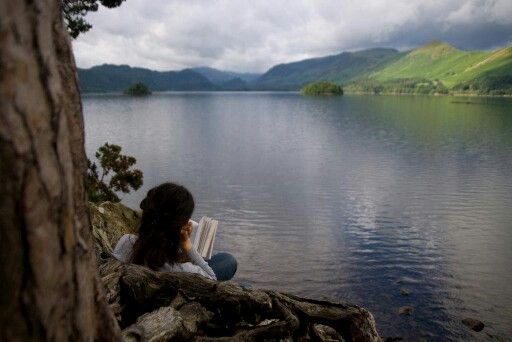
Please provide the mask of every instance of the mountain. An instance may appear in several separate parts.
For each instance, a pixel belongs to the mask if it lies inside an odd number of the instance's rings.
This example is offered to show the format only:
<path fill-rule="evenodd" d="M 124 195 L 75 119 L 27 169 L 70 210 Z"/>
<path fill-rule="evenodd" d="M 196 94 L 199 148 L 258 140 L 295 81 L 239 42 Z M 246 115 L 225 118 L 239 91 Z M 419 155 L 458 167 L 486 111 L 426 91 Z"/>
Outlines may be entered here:
<path fill-rule="evenodd" d="M 330 56 L 277 65 L 268 70 L 251 86 L 255 89 L 268 90 L 298 90 L 308 83 L 323 80 L 343 84 L 346 92 L 396 93 L 455 93 L 460 92 L 486 94 L 512 94 L 512 47 L 503 48 L 492 51 L 463 51 L 440 41 L 434 41 L 413 50 L 402 52 L 392 49 L 379 48 L 338 54 Z"/>
<path fill-rule="evenodd" d="M 188 69 L 177 71 L 168 71 L 162 72 L 141 68 L 136 68 L 125 65 L 113 65 L 105 64 L 100 66 L 96 66 L 89 69 L 78 69 L 78 76 L 80 88 L 82 92 L 121 92 L 136 82 L 142 82 L 148 86 L 151 91 L 170 91 L 174 90 L 178 91 L 187 90 L 215 90 L 218 88 L 204 76 L 192 70 Z"/>
<path fill-rule="evenodd" d="M 469 93 L 499 95 L 512 94 L 512 46 L 491 51 L 463 51 L 440 41 L 434 41 L 415 49 L 403 52 L 387 48 L 377 48 L 353 52 L 345 52 L 335 55 L 276 65 L 262 75 L 224 71 L 206 67 L 173 71 L 160 72 L 147 69 L 126 66 L 104 65 L 78 70 L 80 87 L 83 92 L 121 92 L 133 83 L 144 82 L 152 91 L 179 90 L 300 90 L 305 84 L 317 81 L 329 81 L 343 85 L 345 92 L 396 93 Z"/>
<path fill-rule="evenodd" d="M 492 51 L 465 51 L 459 50 L 441 41 L 433 41 L 423 46 L 405 53 L 399 58 L 382 65 L 368 73 L 361 75 L 349 88 L 362 90 L 379 89 L 404 92 L 452 92 L 462 91 L 494 94 L 507 93 L 512 93 L 512 47 L 503 48 Z"/>
<path fill-rule="evenodd" d="M 220 89 L 228 91 L 245 91 L 250 90 L 250 88 L 249 84 L 240 78 L 235 78 L 222 83 L 219 85 Z"/>
<path fill-rule="evenodd" d="M 208 79 L 208 80 L 214 84 L 219 85 L 238 78 L 244 82 L 249 83 L 254 81 L 261 76 L 261 74 L 253 73 L 240 73 L 229 71 L 224 71 L 208 67 L 199 67 L 190 69 L 202 75 Z"/>
<path fill-rule="evenodd" d="M 345 52 L 335 55 L 318 58 L 308 59 L 296 62 L 282 64 L 272 67 L 257 80 L 254 85 L 256 89 L 297 90 L 306 84 L 315 81 L 323 80 L 344 83 L 359 77 L 364 74 L 369 72 L 382 65 L 398 59 L 403 54 L 394 49 L 382 48 L 376 48 L 355 52 Z"/>
<path fill-rule="evenodd" d="M 400 78 L 423 78 L 431 80 L 438 79 L 442 81 L 447 87 L 451 87 L 458 83 L 472 79 L 477 77 L 484 72 L 496 68 L 501 61 L 510 64 L 512 61 L 510 52 L 512 48 L 501 49 L 493 52 L 469 51 L 461 51 L 445 43 L 439 41 L 435 41 L 411 51 L 400 59 L 373 73 L 371 77 L 381 81 L 385 81 Z"/>

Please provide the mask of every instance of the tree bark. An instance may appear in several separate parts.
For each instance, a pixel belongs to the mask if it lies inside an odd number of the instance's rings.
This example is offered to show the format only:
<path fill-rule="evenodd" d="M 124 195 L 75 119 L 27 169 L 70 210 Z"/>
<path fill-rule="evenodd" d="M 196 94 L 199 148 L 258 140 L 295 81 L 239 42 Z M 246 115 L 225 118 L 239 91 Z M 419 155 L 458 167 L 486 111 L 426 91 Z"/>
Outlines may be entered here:
<path fill-rule="evenodd" d="M 70 340 L 83 341 L 120 339 L 119 327 L 104 299 L 99 281 L 86 206 L 83 180 L 86 168 L 82 111 L 76 76 L 76 69 L 69 38 L 62 21 L 60 0 L 0 0 L 0 164 L 0 282 L 2 286 L 0 293 L 0 341 L 21 340 Z"/>

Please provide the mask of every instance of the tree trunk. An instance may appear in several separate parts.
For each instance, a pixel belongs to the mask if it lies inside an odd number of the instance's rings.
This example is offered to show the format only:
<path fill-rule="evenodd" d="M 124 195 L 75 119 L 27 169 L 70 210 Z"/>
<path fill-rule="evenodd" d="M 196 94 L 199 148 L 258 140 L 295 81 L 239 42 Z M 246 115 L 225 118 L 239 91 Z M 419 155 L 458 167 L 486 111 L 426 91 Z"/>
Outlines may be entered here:
<path fill-rule="evenodd" d="M 119 327 L 104 299 L 99 281 L 86 208 L 83 177 L 86 170 L 82 111 L 76 76 L 76 68 L 68 35 L 63 25 L 59 0 L 0 0 L 0 261 L 0 341 L 21 340 L 120 340 Z"/>

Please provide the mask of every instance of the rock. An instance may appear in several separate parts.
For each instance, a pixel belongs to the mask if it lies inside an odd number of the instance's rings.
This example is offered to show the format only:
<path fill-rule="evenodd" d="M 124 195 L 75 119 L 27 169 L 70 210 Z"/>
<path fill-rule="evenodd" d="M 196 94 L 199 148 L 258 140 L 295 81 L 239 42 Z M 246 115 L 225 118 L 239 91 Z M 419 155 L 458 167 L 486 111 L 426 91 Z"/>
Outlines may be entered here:
<path fill-rule="evenodd" d="M 400 294 L 404 296 L 408 296 L 409 295 L 412 293 L 410 290 L 404 288 L 400 288 Z"/>
<path fill-rule="evenodd" d="M 251 289 L 253 288 L 251 283 L 250 283 L 246 281 L 243 281 L 239 283 L 239 287 L 240 286 L 245 289 Z"/>
<path fill-rule="evenodd" d="M 496 340 L 500 342 L 503 342 L 510 341 L 508 340 L 504 337 L 499 335 L 495 335 L 487 333 L 488 337 L 492 339 Z"/>
<path fill-rule="evenodd" d="M 413 313 L 414 309 L 413 307 L 409 306 L 404 306 L 399 308 L 399 314 L 402 315 L 411 315 Z"/>
<path fill-rule="evenodd" d="M 104 202 L 98 205 L 89 202 L 89 211 L 92 230 L 94 238 L 97 255 L 101 255 L 101 253 L 112 253 L 114 247 L 122 235 L 137 233 L 141 217 L 141 213 L 133 210 L 120 203 Z"/>
<path fill-rule="evenodd" d="M 477 332 L 479 332 L 483 330 L 485 326 L 484 323 L 479 320 L 472 318 L 464 318 L 462 321 L 462 323 L 473 330 Z"/>
<path fill-rule="evenodd" d="M 395 282 L 398 284 L 418 284 L 421 282 L 417 279 L 416 279 L 409 277 L 402 277 Z"/>
<path fill-rule="evenodd" d="M 388 337 L 383 341 L 388 342 L 399 342 L 404 341 L 404 338 L 402 337 Z"/>

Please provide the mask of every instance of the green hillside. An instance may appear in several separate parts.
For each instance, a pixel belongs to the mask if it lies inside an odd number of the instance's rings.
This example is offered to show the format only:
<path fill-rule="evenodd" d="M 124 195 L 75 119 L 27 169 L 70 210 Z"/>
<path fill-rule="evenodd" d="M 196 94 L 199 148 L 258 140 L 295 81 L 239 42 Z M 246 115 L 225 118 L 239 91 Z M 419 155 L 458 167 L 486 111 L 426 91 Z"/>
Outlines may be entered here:
<path fill-rule="evenodd" d="M 386 63 L 393 61 L 401 55 L 396 49 L 376 48 L 354 52 L 346 52 L 336 55 L 310 59 L 274 66 L 265 73 L 253 84 L 253 88 L 264 90 L 298 90 L 308 83 L 322 80 L 340 83 L 352 80 Z"/>
<path fill-rule="evenodd" d="M 456 91 L 475 92 L 487 94 L 499 94 L 512 93 L 512 47 L 504 48 L 489 52 L 473 51 L 461 51 L 443 42 L 435 41 L 407 53 L 400 58 L 360 77 L 348 87 L 348 90 L 359 90 L 364 91 L 373 89 L 377 92 L 424 92 L 422 91 L 414 91 L 423 87 L 426 92 L 443 92 Z"/>

